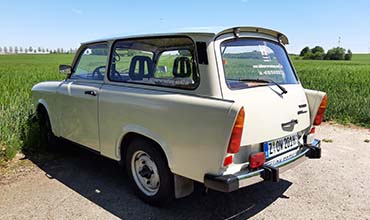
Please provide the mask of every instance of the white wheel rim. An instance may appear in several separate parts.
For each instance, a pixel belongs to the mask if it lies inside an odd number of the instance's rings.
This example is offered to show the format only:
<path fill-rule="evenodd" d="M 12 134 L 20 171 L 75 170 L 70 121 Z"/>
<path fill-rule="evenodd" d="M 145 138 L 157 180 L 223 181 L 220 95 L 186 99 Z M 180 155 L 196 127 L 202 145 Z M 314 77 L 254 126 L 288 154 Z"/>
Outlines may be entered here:
<path fill-rule="evenodd" d="M 131 169 L 134 180 L 136 184 L 143 193 L 149 196 L 151 196 L 155 195 L 158 191 L 160 186 L 160 179 L 158 171 L 158 169 L 155 163 L 148 154 L 143 151 L 136 151 L 133 155 L 131 161 Z"/>

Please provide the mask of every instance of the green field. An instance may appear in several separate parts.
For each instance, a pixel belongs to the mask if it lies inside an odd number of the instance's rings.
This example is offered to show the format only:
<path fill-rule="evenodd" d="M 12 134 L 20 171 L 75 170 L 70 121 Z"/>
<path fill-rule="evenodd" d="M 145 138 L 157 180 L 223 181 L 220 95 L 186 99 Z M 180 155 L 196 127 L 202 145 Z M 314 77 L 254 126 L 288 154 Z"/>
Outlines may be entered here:
<path fill-rule="evenodd" d="M 370 55 L 364 54 L 354 54 L 352 61 L 335 61 L 313 60 L 301 60 L 293 59 L 294 65 L 298 73 L 300 79 L 304 87 L 324 91 L 328 93 L 328 106 L 326 114 L 326 120 L 333 120 L 342 123 L 351 123 L 367 127 L 370 127 Z"/>
<path fill-rule="evenodd" d="M 63 76 L 58 74 L 58 64 L 70 64 L 74 56 L 70 55 L 8 55 L 0 56 L 0 159 L 9 159 L 13 157 L 18 150 L 25 149 L 29 149 L 38 145 L 37 137 L 30 121 L 30 116 L 33 112 L 33 108 L 30 97 L 30 91 L 33 85 L 39 82 L 47 80 L 63 79 Z M 321 90 L 327 92 L 329 101 L 326 119 L 336 121 L 342 123 L 352 123 L 370 128 L 370 55 L 354 55 L 352 61 L 325 61 L 301 60 L 293 57 L 293 61 L 301 81 L 305 88 L 309 88 Z"/>

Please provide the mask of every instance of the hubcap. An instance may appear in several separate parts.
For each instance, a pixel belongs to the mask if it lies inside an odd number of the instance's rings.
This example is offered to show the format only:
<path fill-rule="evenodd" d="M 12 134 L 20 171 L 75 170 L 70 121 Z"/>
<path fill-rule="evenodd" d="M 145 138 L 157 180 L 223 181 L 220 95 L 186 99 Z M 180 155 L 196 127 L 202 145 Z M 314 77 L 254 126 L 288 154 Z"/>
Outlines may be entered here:
<path fill-rule="evenodd" d="M 133 155 L 131 161 L 131 169 L 134 180 L 136 184 L 143 193 L 149 196 L 155 195 L 158 192 L 160 184 L 160 180 L 157 166 L 156 165 L 149 155 L 143 151 L 136 151 Z"/>

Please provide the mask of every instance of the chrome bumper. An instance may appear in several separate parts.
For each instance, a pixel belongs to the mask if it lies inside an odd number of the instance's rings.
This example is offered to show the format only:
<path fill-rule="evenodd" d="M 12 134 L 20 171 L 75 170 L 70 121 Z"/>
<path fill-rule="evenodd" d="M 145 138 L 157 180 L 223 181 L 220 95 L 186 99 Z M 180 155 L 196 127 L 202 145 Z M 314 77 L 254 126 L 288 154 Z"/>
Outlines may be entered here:
<path fill-rule="evenodd" d="M 295 156 L 275 165 L 271 166 L 266 164 L 261 168 L 257 170 L 253 171 L 245 170 L 234 174 L 217 176 L 218 175 L 206 174 L 204 177 L 204 185 L 209 188 L 219 191 L 225 192 L 229 192 L 234 191 L 240 188 L 262 181 L 279 182 L 279 173 L 286 171 L 306 160 L 307 158 L 312 159 L 317 159 L 321 158 L 321 144 L 320 140 L 315 139 L 310 145 L 304 145 Z"/>

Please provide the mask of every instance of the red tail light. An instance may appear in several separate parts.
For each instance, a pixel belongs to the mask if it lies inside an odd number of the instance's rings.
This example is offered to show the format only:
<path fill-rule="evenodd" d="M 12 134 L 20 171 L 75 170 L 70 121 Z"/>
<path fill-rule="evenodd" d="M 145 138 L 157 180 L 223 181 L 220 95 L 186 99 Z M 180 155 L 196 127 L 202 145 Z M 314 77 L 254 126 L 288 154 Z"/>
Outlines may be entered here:
<path fill-rule="evenodd" d="M 326 94 L 323 98 L 316 115 L 314 121 L 313 125 L 320 125 L 323 119 L 325 110 L 326 110 L 327 104 L 327 96 Z"/>
<path fill-rule="evenodd" d="M 312 127 L 309 133 L 310 134 L 315 134 L 315 127 Z"/>
<path fill-rule="evenodd" d="M 223 165 L 226 166 L 230 165 L 233 161 L 233 157 L 234 156 L 231 155 L 227 156 L 224 160 L 224 161 Z"/>
<path fill-rule="evenodd" d="M 242 107 L 239 112 L 234 125 L 230 139 L 228 147 L 227 153 L 235 153 L 239 152 L 242 134 L 243 130 L 245 113 L 244 110 L 244 108 Z"/>
<path fill-rule="evenodd" d="M 258 152 L 260 153 L 255 153 L 250 155 L 249 162 L 249 167 L 253 169 L 260 167 L 264 164 L 266 160 L 265 153 L 263 152 Z"/>

